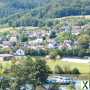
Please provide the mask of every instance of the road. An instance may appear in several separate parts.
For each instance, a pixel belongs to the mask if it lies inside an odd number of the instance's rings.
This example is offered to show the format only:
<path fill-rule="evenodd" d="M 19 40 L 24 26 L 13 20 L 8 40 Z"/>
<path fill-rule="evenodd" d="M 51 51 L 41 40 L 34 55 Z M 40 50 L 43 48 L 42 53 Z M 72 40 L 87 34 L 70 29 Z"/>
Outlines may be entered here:
<path fill-rule="evenodd" d="M 72 58 L 63 58 L 62 61 L 72 62 L 81 63 L 90 63 L 90 59 L 84 59 Z"/>

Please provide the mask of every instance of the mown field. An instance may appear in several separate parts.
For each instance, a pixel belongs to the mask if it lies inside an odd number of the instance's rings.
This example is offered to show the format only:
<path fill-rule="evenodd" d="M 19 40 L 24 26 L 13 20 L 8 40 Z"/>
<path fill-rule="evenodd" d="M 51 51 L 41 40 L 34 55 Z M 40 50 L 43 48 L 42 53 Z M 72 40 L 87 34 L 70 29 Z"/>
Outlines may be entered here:
<path fill-rule="evenodd" d="M 58 60 L 47 60 L 46 62 L 48 66 L 49 66 L 52 71 L 54 71 L 56 65 L 57 66 L 58 65 L 63 68 L 64 67 L 66 67 L 70 69 L 71 70 L 75 68 L 79 69 L 80 73 L 82 74 L 86 74 L 90 73 L 90 63 L 86 64 L 88 63 L 81 63 L 69 62 Z M 5 68 L 10 68 L 11 64 L 11 61 L 7 62 L 6 61 L 2 63 L 4 69 Z M 32 57 L 33 60 L 37 59 L 35 58 L 37 57 Z M 20 58 L 19 60 L 21 61 Z"/>

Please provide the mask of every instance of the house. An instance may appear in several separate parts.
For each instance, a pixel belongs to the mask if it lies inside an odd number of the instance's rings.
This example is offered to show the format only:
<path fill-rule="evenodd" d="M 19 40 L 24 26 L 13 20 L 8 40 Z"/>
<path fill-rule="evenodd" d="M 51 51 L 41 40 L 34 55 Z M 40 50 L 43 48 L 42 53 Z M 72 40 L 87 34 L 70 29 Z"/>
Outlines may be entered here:
<path fill-rule="evenodd" d="M 9 41 L 12 42 L 17 42 L 17 37 L 13 36 L 12 38 L 11 36 Z"/>
<path fill-rule="evenodd" d="M 4 61 L 8 61 L 14 59 L 14 56 L 10 54 L 0 54 L 0 62 Z"/>
<path fill-rule="evenodd" d="M 11 46 L 11 45 L 10 41 L 4 41 L 1 43 L 5 46 Z"/>
<path fill-rule="evenodd" d="M 68 43 L 64 43 L 63 46 L 63 48 L 66 48 L 71 49 L 72 48 L 70 44 Z"/>
<path fill-rule="evenodd" d="M 60 46 L 56 43 L 49 43 L 48 46 L 48 48 L 58 48 Z"/>
<path fill-rule="evenodd" d="M 29 45 L 38 45 L 43 44 L 43 39 L 42 38 L 38 38 L 34 40 L 28 42 Z"/>
<path fill-rule="evenodd" d="M 24 50 L 20 49 L 18 49 L 15 54 L 15 55 L 20 56 L 24 56 L 25 54 Z"/>
<path fill-rule="evenodd" d="M 52 49 L 53 47 L 54 49 L 54 45 L 51 43 L 49 43 L 48 46 L 48 48 Z"/>
<path fill-rule="evenodd" d="M 73 26 L 72 29 L 72 34 L 79 35 L 82 29 L 81 30 L 80 26 Z"/>

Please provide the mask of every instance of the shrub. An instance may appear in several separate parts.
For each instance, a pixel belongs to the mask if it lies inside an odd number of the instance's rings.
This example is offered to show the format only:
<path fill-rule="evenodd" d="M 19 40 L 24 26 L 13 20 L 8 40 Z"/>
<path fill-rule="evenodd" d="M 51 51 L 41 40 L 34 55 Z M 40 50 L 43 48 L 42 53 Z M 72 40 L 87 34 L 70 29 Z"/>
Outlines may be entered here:
<path fill-rule="evenodd" d="M 56 68 L 54 69 L 55 71 L 54 70 L 55 74 L 63 74 L 64 73 L 62 68 L 58 65 L 54 67 Z"/>
<path fill-rule="evenodd" d="M 21 40 L 21 42 L 27 42 L 28 40 L 28 38 L 26 34 L 21 34 L 20 38 Z"/>
<path fill-rule="evenodd" d="M 58 55 L 60 55 L 61 59 L 64 55 L 64 54 L 63 50 L 58 50 Z"/>
<path fill-rule="evenodd" d="M 79 57 L 84 57 L 86 53 L 86 50 L 84 49 L 80 49 L 79 53 L 78 54 Z"/>
<path fill-rule="evenodd" d="M 60 55 L 58 56 L 63 57 L 63 51 L 58 49 L 51 49 L 50 51 L 49 49 L 49 54 L 51 58 L 52 59 L 56 59 L 57 56 Z"/>
<path fill-rule="evenodd" d="M 79 48 L 74 48 L 73 51 L 73 56 L 78 56 L 79 50 Z"/>
<path fill-rule="evenodd" d="M 57 84 L 52 84 L 52 86 L 48 89 L 51 90 L 59 90 L 59 87 L 61 87 Z"/>
<path fill-rule="evenodd" d="M 51 59 L 55 59 L 58 54 L 56 50 L 57 49 L 51 49 L 50 48 L 49 53 Z"/>
<path fill-rule="evenodd" d="M 65 65 L 64 67 L 63 65 L 64 74 L 71 74 L 71 70 L 69 65 Z"/>
<path fill-rule="evenodd" d="M 71 73 L 74 74 L 80 74 L 80 71 L 76 68 L 74 68 Z"/>
<path fill-rule="evenodd" d="M 26 55 L 37 56 L 43 56 L 47 55 L 48 51 L 47 53 L 47 50 L 39 49 L 40 50 L 28 49 L 26 50 L 25 51 Z"/>
<path fill-rule="evenodd" d="M 65 52 L 65 56 L 73 56 L 73 50 L 71 49 L 66 49 Z"/>

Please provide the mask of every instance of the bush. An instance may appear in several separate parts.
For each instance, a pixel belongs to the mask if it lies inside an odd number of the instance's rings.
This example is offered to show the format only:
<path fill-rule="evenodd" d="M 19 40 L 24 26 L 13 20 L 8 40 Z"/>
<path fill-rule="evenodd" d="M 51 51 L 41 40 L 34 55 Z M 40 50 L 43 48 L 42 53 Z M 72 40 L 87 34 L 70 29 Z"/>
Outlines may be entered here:
<path fill-rule="evenodd" d="M 54 84 L 48 89 L 51 90 L 59 90 L 59 86 L 60 87 L 58 84 Z"/>
<path fill-rule="evenodd" d="M 71 73 L 74 74 L 80 74 L 80 71 L 76 68 L 74 68 Z"/>
<path fill-rule="evenodd" d="M 71 49 L 66 49 L 65 52 L 65 56 L 73 56 L 73 50 Z"/>
<path fill-rule="evenodd" d="M 78 37 L 79 47 L 86 49 L 89 48 L 90 38 L 90 36 L 86 34 L 82 34 Z"/>
<path fill-rule="evenodd" d="M 73 51 L 73 56 L 78 56 L 79 50 L 79 48 L 74 48 Z"/>
<path fill-rule="evenodd" d="M 86 52 L 86 56 L 90 56 L 90 49 L 87 49 Z"/>
<path fill-rule="evenodd" d="M 38 49 L 40 50 L 28 49 L 26 50 L 25 51 L 26 55 L 37 56 L 46 56 L 48 52 L 46 51 L 48 50 Z"/>
<path fill-rule="evenodd" d="M 86 50 L 84 49 L 80 49 L 78 55 L 80 57 L 84 57 L 86 53 Z"/>
<path fill-rule="evenodd" d="M 56 68 L 54 69 L 55 71 L 54 70 L 55 74 L 63 74 L 64 73 L 62 68 L 58 65 L 54 67 Z"/>
<path fill-rule="evenodd" d="M 65 74 L 71 74 L 71 70 L 69 65 L 65 65 L 64 67 L 63 65 L 64 73 Z"/>
<path fill-rule="evenodd" d="M 58 55 L 60 55 L 61 59 L 64 55 L 64 54 L 63 50 L 58 50 Z"/>
<path fill-rule="evenodd" d="M 48 51 L 51 59 L 56 59 L 56 57 L 58 54 L 56 49 L 49 49 Z"/>
<path fill-rule="evenodd" d="M 51 58 L 52 59 L 56 59 L 57 56 L 60 55 L 58 56 L 63 57 L 63 51 L 58 49 L 51 49 L 50 51 L 49 49 L 49 54 Z"/>
<path fill-rule="evenodd" d="M 22 43 L 23 42 L 27 42 L 28 40 L 28 39 L 27 35 L 23 34 L 21 34 L 20 38 Z"/>
<path fill-rule="evenodd" d="M 80 74 L 80 71 L 76 68 L 75 67 L 72 71 L 69 66 L 65 65 L 63 68 L 58 65 L 56 65 L 54 71 L 52 71 L 56 74 Z"/>

